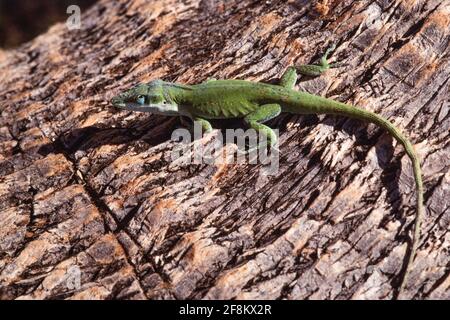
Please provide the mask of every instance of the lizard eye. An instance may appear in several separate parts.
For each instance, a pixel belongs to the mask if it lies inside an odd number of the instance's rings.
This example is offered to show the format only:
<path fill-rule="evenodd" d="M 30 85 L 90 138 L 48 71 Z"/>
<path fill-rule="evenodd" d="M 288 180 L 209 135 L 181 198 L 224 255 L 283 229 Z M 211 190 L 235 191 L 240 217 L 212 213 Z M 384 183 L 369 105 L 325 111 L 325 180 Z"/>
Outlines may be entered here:
<path fill-rule="evenodd" d="M 145 96 L 143 95 L 139 95 L 137 98 L 137 103 L 142 105 L 145 104 Z"/>

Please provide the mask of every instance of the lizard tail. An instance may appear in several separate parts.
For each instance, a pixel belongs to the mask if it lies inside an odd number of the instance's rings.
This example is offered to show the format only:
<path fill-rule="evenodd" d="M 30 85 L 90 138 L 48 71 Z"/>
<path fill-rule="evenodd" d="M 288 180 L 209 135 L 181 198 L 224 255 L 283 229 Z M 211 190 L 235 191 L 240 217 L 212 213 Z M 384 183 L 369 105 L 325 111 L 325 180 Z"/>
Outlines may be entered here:
<path fill-rule="evenodd" d="M 321 97 L 314 96 L 302 92 L 297 95 L 291 100 L 286 102 L 288 111 L 294 113 L 305 113 L 328 114 L 333 114 L 367 121 L 375 124 L 387 130 L 404 148 L 412 163 L 416 189 L 416 212 L 411 249 L 407 258 L 406 268 L 402 278 L 397 297 L 401 297 L 407 283 L 418 246 L 420 234 L 421 223 L 425 213 L 423 202 L 423 185 L 421 173 L 420 160 L 411 143 L 392 123 L 380 116 L 372 112 L 349 105 Z"/>
<path fill-rule="evenodd" d="M 423 202 L 423 184 L 420 164 L 420 160 L 411 143 L 392 123 L 378 115 L 367 111 L 365 111 L 367 114 L 367 119 L 385 129 L 401 144 L 402 144 L 406 152 L 412 163 L 414 177 L 416 188 L 416 215 L 414 224 L 411 248 L 407 260 L 406 268 L 402 278 L 397 297 L 401 297 L 408 281 L 418 246 L 420 237 L 421 224 L 425 213 Z"/>

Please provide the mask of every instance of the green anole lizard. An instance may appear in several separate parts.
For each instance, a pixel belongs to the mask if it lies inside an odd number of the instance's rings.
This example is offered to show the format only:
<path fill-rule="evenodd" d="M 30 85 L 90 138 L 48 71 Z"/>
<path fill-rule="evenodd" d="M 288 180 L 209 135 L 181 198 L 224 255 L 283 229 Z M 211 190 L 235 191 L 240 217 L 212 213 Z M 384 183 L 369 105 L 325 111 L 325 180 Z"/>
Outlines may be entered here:
<path fill-rule="evenodd" d="M 279 85 L 275 85 L 239 80 L 218 80 L 212 79 L 196 85 L 188 85 L 165 82 L 161 80 L 155 80 L 147 84 L 141 84 L 113 98 L 111 103 L 117 107 L 129 110 L 140 111 L 173 116 L 185 116 L 200 123 L 203 131 L 209 133 L 212 129 L 209 119 L 219 119 L 242 118 L 248 126 L 263 134 L 271 146 L 275 144 L 277 137 L 273 130 L 263 123 L 277 116 L 282 112 L 298 114 L 333 114 L 366 121 L 377 125 L 388 131 L 405 149 L 407 154 L 412 162 L 417 194 L 416 215 L 411 248 L 406 267 L 397 296 L 401 296 L 407 282 L 418 245 L 421 223 L 424 214 L 423 197 L 423 188 L 421 174 L 420 160 L 410 142 L 391 122 L 372 112 L 329 99 L 307 93 L 293 90 L 297 80 L 297 69 L 300 74 L 311 76 L 319 75 L 332 66 L 328 63 L 327 56 L 335 46 L 331 46 L 322 57 L 318 65 L 301 65 L 297 67 L 289 67 L 282 77 Z"/>

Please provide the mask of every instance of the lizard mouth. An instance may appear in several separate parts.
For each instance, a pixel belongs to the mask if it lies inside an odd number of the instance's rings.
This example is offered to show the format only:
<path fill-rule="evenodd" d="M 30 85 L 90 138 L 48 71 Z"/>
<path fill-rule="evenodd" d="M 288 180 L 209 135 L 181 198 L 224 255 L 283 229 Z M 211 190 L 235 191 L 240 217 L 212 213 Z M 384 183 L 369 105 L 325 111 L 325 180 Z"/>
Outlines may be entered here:
<path fill-rule="evenodd" d="M 115 97 L 111 99 L 111 104 L 115 107 L 117 107 L 122 108 L 126 106 L 126 104 L 123 99 L 119 96 Z"/>
<path fill-rule="evenodd" d="M 113 106 L 122 109 L 130 110 L 131 111 L 150 111 L 150 109 L 154 109 L 159 106 L 156 105 L 140 104 L 133 102 L 125 102 L 122 100 L 114 100 L 114 99 L 111 101 Z"/>
<path fill-rule="evenodd" d="M 123 108 L 127 106 L 126 105 L 125 103 L 113 103 L 114 106 L 119 108 Z"/>
<path fill-rule="evenodd" d="M 140 104 L 132 102 L 115 101 L 113 100 L 111 101 L 113 105 L 113 106 L 118 108 L 133 111 L 150 111 L 151 108 L 152 110 L 155 106 L 144 104 Z"/>
<path fill-rule="evenodd" d="M 169 103 L 161 104 L 140 104 L 133 102 L 117 102 L 117 103 L 113 105 L 115 106 L 122 109 L 132 111 L 149 112 L 159 114 L 164 114 L 168 115 L 173 113 L 170 111 L 177 111 L 179 107 L 175 104 L 167 104 Z"/>

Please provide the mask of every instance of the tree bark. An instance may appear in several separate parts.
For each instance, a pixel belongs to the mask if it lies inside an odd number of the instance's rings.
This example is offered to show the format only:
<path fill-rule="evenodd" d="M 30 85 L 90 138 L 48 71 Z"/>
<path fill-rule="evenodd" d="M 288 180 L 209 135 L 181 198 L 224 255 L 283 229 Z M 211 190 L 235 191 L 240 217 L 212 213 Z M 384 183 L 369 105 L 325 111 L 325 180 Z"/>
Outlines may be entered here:
<path fill-rule="evenodd" d="M 46 33 L 15 50 L 0 52 L 0 298 L 5 299 L 320 299 L 393 299 L 405 266 L 415 212 L 415 190 L 411 164 L 403 149 L 383 130 L 367 123 L 333 116 L 297 115 L 283 114 L 268 124 L 280 130 L 280 156 L 278 173 L 265 176 L 261 164 L 184 164 L 171 161 L 171 153 L 178 144 L 170 136 L 181 125 L 177 118 L 115 110 L 108 101 L 111 96 L 135 84 L 159 78 L 189 84 L 198 83 L 210 77 L 225 79 L 235 78 L 257 81 L 275 81 L 291 63 L 310 63 L 317 59 L 332 41 L 338 45 L 331 58 L 341 64 L 317 79 L 300 79 L 297 89 L 349 103 L 382 115 L 399 127 L 411 140 L 422 160 L 426 211 L 419 248 L 405 296 L 414 299 L 450 299 L 450 209 L 449 101 L 450 85 L 450 6 L 441 0 L 400 1 L 252 1 L 138 0 L 134 1 L 101 1 L 81 15 L 81 30 L 69 30 L 64 23 L 56 24 Z M 241 121 L 215 122 L 215 128 L 242 127 Z M 209 145 L 218 131 L 199 140 Z"/>

